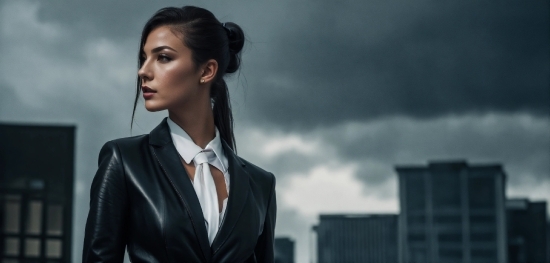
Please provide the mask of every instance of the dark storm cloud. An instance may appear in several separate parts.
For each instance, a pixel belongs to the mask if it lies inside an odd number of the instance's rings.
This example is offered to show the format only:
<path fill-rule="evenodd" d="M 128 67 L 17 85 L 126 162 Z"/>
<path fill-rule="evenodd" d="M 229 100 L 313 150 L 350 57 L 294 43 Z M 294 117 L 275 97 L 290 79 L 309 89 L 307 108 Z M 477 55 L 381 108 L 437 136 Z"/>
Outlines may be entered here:
<path fill-rule="evenodd" d="M 550 71 L 549 10 L 547 1 L 520 1 L 492 2 L 466 1 L 454 2 L 444 1 L 416 6 L 406 5 L 399 7 L 392 1 L 376 2 L 317 4 L 308 9 L 289 10 L 285 31 L 273 32 L 278 35 L 265 72 L 251 85 L 262 90 L 249 100 L 257 110 L 253 115 L 259 120 L 300 127 L 339 123 L 351 120 L 367 120 L 392 115 L 403 115 L 421 118 L 428 118 L 451 114 L 498 112 L 527 112 L 548 117 L 550 101 L 549 75 Z"/>
<path fill-rule="evenodd" d="M 304 3 L 283 0 L 275 4 L 237 4 L 232 3 L 210 4 L 197 1 L 182 3 L 178 1 L 148 2 L 101 1 L 88 2 L 55 0 L 39 6 L 39 19 L 64 25 L 72 30 L 71 45 L 57 46 L 70 50 L 92 38 L 105 37 L 116 41 L 135 40 L 136 44 L 127 48 L 136 50 L 141 27 L 154 11 L 165 6 L 197 5 L 209 8 L 223 21 L 236 21 L 243 26 L 249 39 L 243 55 L 244 96 L 232 96 L 237 105 L 246 105 L 236 117 L 249 121 L 298 128 L 323 126 L 351 121 L 371 120 L 395 115 L 429 118 L 445 115 L 493 112 L 526 112 L 547 117 L 550 107 L 550 75 L 549 6 L 548 1 L 512 1 L 493 3 L 474 1 L 446 2 L 410 1 L 326 2 Z M 78 58 L 79 51 L 69 57 Z"/>

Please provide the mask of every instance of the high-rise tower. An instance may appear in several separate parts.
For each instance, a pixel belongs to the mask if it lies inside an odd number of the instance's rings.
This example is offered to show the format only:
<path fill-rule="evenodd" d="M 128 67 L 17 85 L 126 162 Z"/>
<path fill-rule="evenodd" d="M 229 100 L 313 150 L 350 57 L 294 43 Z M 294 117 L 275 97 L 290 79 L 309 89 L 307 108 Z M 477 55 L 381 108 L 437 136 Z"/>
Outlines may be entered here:
<path fill-rule="evenodd" d="M 506 177 L 501 165 L 497 164 L 481 165 L 470 165 L 463 161 L 454 162 L 432 162 L 425 166 L 400 166 L 396 167 L 399 179 L 400 208 L 399 223 L 399 262 L 403 263 L 422 262 L 434 263 L 445 262 L 461 262 L 465 263 L 474 262 L 507 262 L 507 257 L 505 191 L 505 183 Z"/>

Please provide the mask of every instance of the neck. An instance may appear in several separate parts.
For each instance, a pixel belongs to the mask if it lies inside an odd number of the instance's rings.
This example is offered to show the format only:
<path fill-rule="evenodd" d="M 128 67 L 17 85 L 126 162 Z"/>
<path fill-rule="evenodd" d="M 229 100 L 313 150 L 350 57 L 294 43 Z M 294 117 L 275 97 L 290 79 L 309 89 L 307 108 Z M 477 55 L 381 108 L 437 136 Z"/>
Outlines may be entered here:
<path fill-rule="evenodd" d="M 213 112 L 209 104 L 206 104 L 200 107 L 195 107 L 191 110 L 188 109 L 184 110 L 169 110 L 169 118 L 180 127 L 188 134 L 195 144 L 204 149 L 207 144 L 215 138 L 215 128 Z"/>

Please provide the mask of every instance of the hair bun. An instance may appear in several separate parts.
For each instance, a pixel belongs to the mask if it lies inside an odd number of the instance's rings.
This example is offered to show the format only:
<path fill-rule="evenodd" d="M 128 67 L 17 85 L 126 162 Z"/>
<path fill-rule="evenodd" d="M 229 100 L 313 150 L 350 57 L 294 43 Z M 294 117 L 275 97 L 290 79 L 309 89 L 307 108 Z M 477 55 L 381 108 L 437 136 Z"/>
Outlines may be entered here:
<path fill-rule="evenodd" d="M 227 32 L 228 38 L 228 47 L 230 52 L 230 58 L 227 69 L 226 68 L 226 73 L 232 73 L 238 70 L 240 63 L 240 52 L 243 48 L 245 39 L 243 30 L 236 24 L 232 22 L 227 22 L 222 24 Z"/>

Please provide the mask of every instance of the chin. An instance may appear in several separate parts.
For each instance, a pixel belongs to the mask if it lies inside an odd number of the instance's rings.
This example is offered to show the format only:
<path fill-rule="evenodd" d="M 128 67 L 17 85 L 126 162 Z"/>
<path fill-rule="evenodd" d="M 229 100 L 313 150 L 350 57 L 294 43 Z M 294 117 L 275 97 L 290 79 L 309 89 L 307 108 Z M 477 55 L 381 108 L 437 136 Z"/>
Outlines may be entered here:
<path fill-rule="evenodd" d="M 145 103 L 145 107 L 147 111 L 152 112 L 156 112 L 161 111 L 166 109 L 166 107 L 164 107 L 155 103 L 149 102 L 151 101 L 146 101 Z"/>

